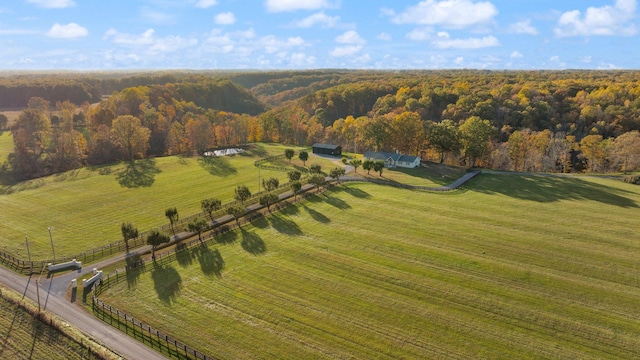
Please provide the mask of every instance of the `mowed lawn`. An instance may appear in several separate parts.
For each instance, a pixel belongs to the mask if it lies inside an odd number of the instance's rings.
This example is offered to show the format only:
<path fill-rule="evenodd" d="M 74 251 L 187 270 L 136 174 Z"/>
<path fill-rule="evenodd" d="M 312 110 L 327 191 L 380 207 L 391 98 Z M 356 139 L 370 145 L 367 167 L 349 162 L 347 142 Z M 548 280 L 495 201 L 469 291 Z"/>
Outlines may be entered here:
<path fill-rule="evenodd" d="M 640 187 L 606 179 L 481 175 L 459 192 L 444 194 L 423 193 L 368 184 L 348 184 L 226 235 L 220 242 L 182 253 L 175 262 L 155 267 L 102 293 L 101 299 L 217 358 L 264 358 L 303 359 L 325 358 L 394 359 L 633 359 L 640 358 L 640 243 L 637 233 L 640 215 Z"/>
<path fill-rule="evenodd" d="M 121 239 L 121 222 L 130 222 L 142 232 L 169 223 L 164 213 L 167 208 L 176 207 L 181 218 L 201 212 L 200 201 L 205 198 L 216 197 L 225 203 L 233 200 L 234 190 L 238 185 L 247 185 L 252 192 L 258 192 L 259 178 L 276 177 L 282 183 L 287 181 L 287 173 L 280 171 L 260 170 L 253 165 L 255 161 L 264 157 L 283 154 L 285 147 L 280 145 L 257 144 L 253 150 L 241 155 L 216 158 L 205 164 L 200 158 L 167 157 L 138 161 L 134 169 L 123 164 L 93 168 L 85 168 L 43 178 L 0 187 L 0 249 L 14 254 L 23 259 L 27 259 L 25 236 L 29 237 L 31 255 L 33 259 L 51 259 L 52 255 L 48 227 L 53 226 L 52 234 L 56 257 L 74 254 Z M 314 162 L 320 163 L 324 169 L 332 166 L 330 162 L 313 158 Z"/>

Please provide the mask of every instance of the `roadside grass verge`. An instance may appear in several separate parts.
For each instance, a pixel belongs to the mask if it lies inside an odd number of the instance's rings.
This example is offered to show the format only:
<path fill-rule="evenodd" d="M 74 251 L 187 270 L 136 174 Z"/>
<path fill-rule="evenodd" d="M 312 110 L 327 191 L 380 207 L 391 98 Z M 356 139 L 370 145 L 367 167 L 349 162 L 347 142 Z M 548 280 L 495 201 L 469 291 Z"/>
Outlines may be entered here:
<path fill-rule="evenodd" d="M 21 300 L 18 294 L 0 286 L 0 335 L 0 359 L 49 359 L 53 360 L 82 359 L 119 359 L 121 358 L 93 342 L 61 321 L 43 313 L 38 314 L 36 307 L 28 301 Z"/>
<path fill-rule="evenodd" d="M 201 212 L 200 200 L 211 197 L 218 197 L 225 203 L 233 200 L 235 186 L 246 185 L 253 192 L 259 192 L 258 171 L 253 162 L 266 156 L 282 154 L 284 147 L 257 143 L 254 148 L 242 155 L 215 158 L 205 162 L 200 158 L 167 157 L 137 161 L 134 168 L 126 163 L 107 166 L 80 169 L 40 179 L 36 179 L 9 186 L 0 187 L 0 250 L 7 251 L 22 259 L 27 259 L 25 236 L 29 237 L 30 250 L 32 259 L 49 259 L 53 256 L 47 227 L 53 226 L 52 235 L 56 256 L 70 255 L 121 239 L 120 224 L 129 221 L 142 232 L 169 223 L 163 212 L 170 207 L 176 207 L 181 218 Z M 260 178 L 275 177 L 282 183 L 287 181 L 286 173 L 261 169 Z"/>
<path fill-rule="evenodd" d="M 640 245 L 635 234 L 640 207 L 640 188 L 608 179 L 483 175 L 466 185 L 467 191 L 443 195 L 365 184 L 343 185 L 223 236 L 218 243 L 187 250 L 188 259 L 159 266 L 138 275 L 134 284 L 121 283 L 99 295 L 102 300 L 214 357 L 225 358 L 368 358 L 615 359 L 640 357 L 640 271 Z M 211 253 L 217 253 L 215 264 L 221 271 L 211 272 Z"/>

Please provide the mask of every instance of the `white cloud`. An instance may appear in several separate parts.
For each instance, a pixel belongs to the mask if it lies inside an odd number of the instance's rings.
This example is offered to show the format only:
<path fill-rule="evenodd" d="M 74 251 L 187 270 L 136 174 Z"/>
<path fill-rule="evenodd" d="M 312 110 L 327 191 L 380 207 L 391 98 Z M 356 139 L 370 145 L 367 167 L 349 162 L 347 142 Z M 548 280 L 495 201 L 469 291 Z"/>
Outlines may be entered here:
<path fill-rule="evenodd" d="M 630 21 L 634 18 L 637 5 L 635 0 L 616 0 L 614 6 L 592 7 L 588 7 L 584 15 L 578 10 L 569 11 L 562 14 L 558 21 L 558 26 L 554 30 L 555 34 L 560 37 L 581 36 L 600 36 L 623 35 L 629 36 L 637 33 L 636 26 Z"/>
<path fill-rule="evenodd" d="M 456 57 L 456 59 L 454 59 L 453 63 L 458 66 L 462 66 L 464 63 L 464 57 Z"/>
<path fill-rule="evenodd" d="M 320 25 L 323 27 L 332 28 L 336 26 L 340 20 L 340 16 L 329 16 L 322 12 L 318 12 L 307 17 L 294 23 L 294 26 L 302 28 L 308 28 L 312 27 L 316 25 Z"/>
<path fill-rule="evenodd" d="M 612 63 L 600 62 L 598 66 L 598 69 L 603 70 L 614 70 L 619 69 L 619 67 Z"/>
<path fill-rule="evenodd" d="M 538 34 L 538 30 L 534 27 L 531 24 L 531 20 L 526 20 L 517 23 L 511 24 L 509 27 L 509 32 L 519 34 L 537 35 Z"/>
<path fill-rule="evenodd" d="M 217 0 L 198 0 L 196 4 L 194 5 L 198 8 L 202 8 L 204 9 L 217 5 Z"/>
<path fill-rule="evenodd" d="M 383 32 L 378 35 L 377 34 L 377 39 L 383 41 L 392 41 L 393 39 L 391 35 L 385 32 Z"/>
<path fill-rule="evenodd" d="M 408 7 L 405 11 L 392 17 L 393 22 L 399 24 L 441 25 L 447 27 L 462 28 L 470 26 L 489 23 L 499 12 L 491 2 L 478 2 L 471 0 L 445 0 L 441 1 L 431 0 L 424 0 L 413 6 Z"/>
<path fill-rule="evenodd" d="M 267 0 L 266 5 L 267 11 L 272 12 L 289 12 L 299 10 L 316 10 L 320 9 L 329 8 L 333 6 L 326 0 Z"/>
<path fill-rule="evenodd" d="M 481 38 L 455 39 L 450 39 L 449 37 L 439 33 L 439 39 L 434 41 L 433 45 L 441 49 L 447 49 L 451 48 L 456 49 L 477 49 L 489 47 L 499 46 L 500 44 L 497 38 L 493 36 L 488 36 Z"/>
<path fill-rule="evenodd" d="M 302 67 L 311 66 L 316 63 L 316 58 L 313 56 L 309 56 L 304 53 L 292 53 L 289 60 L 289 65 L 295 67 Z"/>
<path fill-rule="evenodd" d="M 524 55 L 518 51 L 513 51 L 510 56 L 510 58 L 515 59 L 520 59 L 524 57 Z"/>
<path fill-rule="evenodd" d="M 161 24 L 171 24 L 175 23 L 174 15 L 161 12 L 155 10 L 147 7 L 141 8 L 141 16 L 154 23 Z"/>
<path fill-rule="evenodd" d="M 331 56 L 336 57 L 341 57 L 350 56 L 355 54 L 359 52 L 363 47 L 362 45 L 349 45 L 347 46 L 337 47 L 333 49 L 330 53 Z"/>
<path fill-rule="evenodd" d="M 69 39 L 83 37 L 88 35 L 88 29 L 75 23 L 70 23 L 66 25 L 61 25 L 57 23 L 52 26 L 52 27 L 46 34 L 46 36 L 56 38 L 60 38 Z"/>
<path fill-rule="evenodd" d="M 353 30 L 349 30 L 335 38 L 335 41 L 342 44 L 349 44 L 362 45 L 366 43 L 366 40 L 361 37 L 357 32 Z"/>
<path fill-rule="evenodd" d="M 169 36 L 165 38 L 157 39 L 149 49 L 150 52 L 154 53 L 158 53 L 173 52 L 187 48 L 195 46 L 199 43 L 197 39 L 187 39 L 177 36 Z"/>
<path fill-rule="evenodd" d="M 72 0 L 27 0 L 28 3 L 31 3 L 44 8 L 60 8 L 58 9 L 64 8 L 71 7 L 76 5 L 74 1 Z"/>
<path fill-rule="evenodd" d="M 220 13 L 215 16 L 214 19 L 215 23 L 219 25 L 230 25 L 235 23 L 236 19 L 233 13 L 231 12 L 223 12 L 225 13 Z"/>
<path fill-rule="evenodd" d="M 144 45 L 149 45 L 153 44 L 154 40 L 154 29 L 149 29 L 140 35 L 121 33 L 113 29 L 109 29 L 105 34 L 103 38 L 105 40 L 111 40 L 113 43 L 125 45 L 131 45 L 135 46 Z"/>
<path fill-rule="evenodd" d="M 585 56 L 579 59 L 579 61 L 583 63 L 591 63 L 592 61 L 592 56 Z"/>
<path fill-rule="evenodd" d="M 431 40 L 432 38 L 433 33 L 433 29 L 429 28 L 425 28 L 421 29 L 415 29 L 408 33 L 406 35 L 407 38 L 413 41 L 424 41 Z"/>
<path fill-rule="evenodd" d="M 560 57 L 556 55 L 549 58 L 549 62 L 551 66 L 558 68 L 566 68 L 566 63 L 561 61 Z"/>

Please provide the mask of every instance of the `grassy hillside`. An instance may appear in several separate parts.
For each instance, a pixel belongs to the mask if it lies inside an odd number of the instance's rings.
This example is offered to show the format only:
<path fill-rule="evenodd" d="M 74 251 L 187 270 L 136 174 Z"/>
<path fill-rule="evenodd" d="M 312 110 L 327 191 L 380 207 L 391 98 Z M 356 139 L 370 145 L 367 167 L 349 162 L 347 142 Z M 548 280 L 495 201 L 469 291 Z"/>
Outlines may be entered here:
<path fill-rule="evenodd" d="M 54 322 L 57 326 L 51 326 L 50 320 L 44 321 L 48 315 L 39 318 L 34 316 L 37 310 L 33 304 L 23 305 L 18 294 L 4 288 L 0 287 L 0 333 L 2 337 L 0 341 L 0 359 L 49 359 L 53 360 L 82 359 L 115 359 L 120 357 L 108 352 L 103 348 L 79 333 L 70 334 L 71 329 L 67 328 L 62 332 L 58 327 L 62 326 L 58 320 Z"/>
<path fill-rule="evenodd" d="M 177 207 L 180 216 L 186 216 L 201 212 L 200 201 L 205 198 L 218 197 L 224 202 L 233 201 L 235 186 L 247 185 L 253 193 L 258 191 L 258 178 L 277 177 L 281 183 L 286 181 L 287 173 L 278 171 L 260 170 L 254 166 L 254 161 L 270 155 L 278 155 L 284 153 L 284 145 L 257 145 L 253 150 L 238 156 L 217 158 L 206 164 L 197 158 L 168 157 L 139 161 L 134 169 L 124 164 L 95 168 L 81 169 L 0 188 L 0 249 L 11 252 L 22 258 L 27 259 L 24 235 L 28 236 L 33 259 L 51 258 L 51 249 L 47 227 L 54 226 L 52 233 L 57 256 L 70 255 L 121 239 L 120 224 L 125 221 L 132 222 L 141 232 L 168 223 L 163 211 L 170 207 Z M 328 160 L 312 158 L 307 164 L 317 162 L 327 169 L 333 166 Z"/>
<path fill-rule="evenodd" d="M 100 295 L 105 301 L 174 335 L 211 355 L 220 358 L 383 358 L 596 359 L 640 358 L 640 302 L 640 246 L 635 235 L 640 213 L 640 187 L 605 179 L 483 175 L 469 183 L 466 191 L 447 194 L 422 193 L 367 184 L 349 184 L 226 236 L 221 246 L 212 244 L 182 254 L 175 263 L 156 267 Z"/>

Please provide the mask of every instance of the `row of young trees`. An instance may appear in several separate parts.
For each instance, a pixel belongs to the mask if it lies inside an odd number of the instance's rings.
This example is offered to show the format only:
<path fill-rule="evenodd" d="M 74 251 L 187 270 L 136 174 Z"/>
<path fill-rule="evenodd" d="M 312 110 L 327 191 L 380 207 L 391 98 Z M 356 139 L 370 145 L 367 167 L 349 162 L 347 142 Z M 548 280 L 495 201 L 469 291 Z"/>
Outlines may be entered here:
<path fill-rule="evenodd" d="M 246 185 L 238 185 L 234 191 L 234 198 L 238 203 L 226 205 L 226 213 L 232 216 L 239 226 L 239 219 L 247 213 L 244 203 L 253 196 L 250 190 Z M 262 181 L 265 192 L 259 199 L 259 204 L 271 212 L 271 207 L 281 199 L 275 191 L 281 186 L 279 180 L 273 176 Z M 151 246 L 153 262 L 155 260 L 155 252 L 158 247 L 171 241 L 169 235 L 157 229 L 152 229 L 146 236 L 146 243 Z M 203 212 L 213 222 L 215 213 L 222 209 L 222 201 L 217 198 L 208 198 L 201 200 L 200 206 Z M 202 233 L 212 225 L 203 218 L 196 215 L 186 226 L 189 231 L 197 234 L 200 242 L 202 242 Z M 130 223 L 124 221 L 121 225 L 121 231 L 127 253 L 129 249 L 129 241 L 139 237 L 139 230 Z M 288 172 L 289 186 L 295 198 L 302 188 L 302 173 L 296 169 Z M 314 164 L 309 169 L 310 175 L 309 182 L 318 187 L 324 184 L 325 178 L 321 171 L 320 165 Z M 165 216 L 169 220 L 171 232 L 175 235 L 175 226 L 179 219 L 179 214 L 176 206 L 165 209 Z M 331 171 L 330 176 L 337 180 L 345 173 L 343 168 L 336 168 Z M 305 151 L 301 151 L 299 155 L 301 159 L 306 159 L 309 154 Z M 287 149 L 285 153 L 289 156 L 291 149 Z"/>

